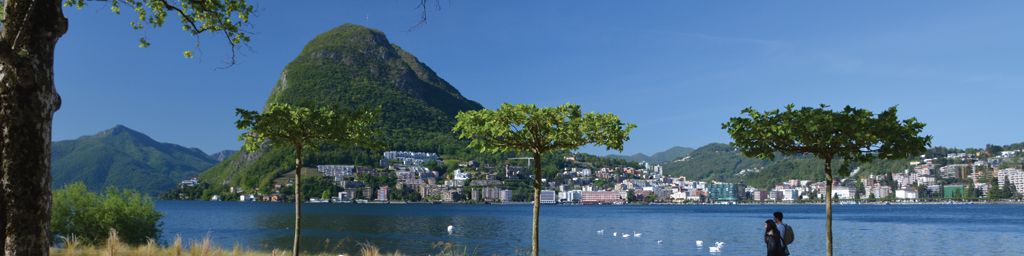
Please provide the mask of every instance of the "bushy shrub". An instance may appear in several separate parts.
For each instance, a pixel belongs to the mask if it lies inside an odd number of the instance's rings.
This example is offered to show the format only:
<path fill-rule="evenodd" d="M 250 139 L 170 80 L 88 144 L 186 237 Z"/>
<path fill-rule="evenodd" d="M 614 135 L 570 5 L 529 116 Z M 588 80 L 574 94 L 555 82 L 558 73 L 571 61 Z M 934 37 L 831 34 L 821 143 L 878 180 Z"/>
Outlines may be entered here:
<path fill-rule="evenodd" d="M 151 198 L 133 190 L 121 190 L 109 186 L 103 193 L 90 192 L 84 183 L 76 182 L 54 191 L 51 222 L 51 233 L 55 236 L 74 236 L 82 243 L 92 245 L 100 244 L 107 240 L 112 229 L 117 231 L 118 237 L 122 242 L 133 245 L 145 244 L 149 238 L 157 239 L 161 231 L 160 219 L 163 215 L 155 209 L 155 203 Z"/>

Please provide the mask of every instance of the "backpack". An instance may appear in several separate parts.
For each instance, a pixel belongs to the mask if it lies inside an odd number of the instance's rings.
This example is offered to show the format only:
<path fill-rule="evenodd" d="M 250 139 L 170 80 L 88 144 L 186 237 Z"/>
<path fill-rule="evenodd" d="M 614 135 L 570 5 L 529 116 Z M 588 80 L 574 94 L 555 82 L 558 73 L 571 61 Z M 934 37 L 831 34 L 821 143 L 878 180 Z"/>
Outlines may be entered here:
<path fill-rule="evenodd" d="M 790 225 L 786 224 L 784 224 L 785 229 L 784 234 L 783 241 L 785 245 L 788 245 L 792 243 L 794 239 L 794 235 L 793 230 Z"/>

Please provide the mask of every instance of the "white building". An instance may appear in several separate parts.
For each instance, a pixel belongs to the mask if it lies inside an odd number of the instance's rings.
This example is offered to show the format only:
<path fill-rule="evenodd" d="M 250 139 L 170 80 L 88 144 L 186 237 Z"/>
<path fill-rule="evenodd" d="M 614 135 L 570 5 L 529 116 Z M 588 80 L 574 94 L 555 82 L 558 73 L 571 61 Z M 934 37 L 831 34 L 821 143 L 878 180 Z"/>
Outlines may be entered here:
<path fill-rule="evenodd" d="M 1002 151 L 1000 152 L 1000 156 L 1005 158 L 1007 157 L 1011 157 L 1022 151 L 1023 150 L 1013 150 L 1011 151 Z"/>
<path fill-rule="evenodd" d="M 400 151 L 385 151 L 381 160 L 381 166 L 387 166 L 391 161 L 395 161 L 405 165 L 421 165 L 425 162 L 432 161 L 437 161 L 440 159 L 436 153 L 422 152 Z"/>
<path fill-rule="evenodd" d="M 580 201 L 580 199 L 582 191 L 580 190 L 569 190 L 571 191 L 567 191 L 559 192 L 559 200 L 565 202 L 575 203 Z"/>
<path fill-rule="evenodd" d="M 897 189 L 895 193 L 895 197 L 898 199 L 917 199 L 919 194 L 915 191 L 911 189 Z"/>
<path fill-rule="evenodd" d="M 939 172 L 942 178 L 947 178 L 961 177 L 964 176 L 960 173 L 971 167 L 966 164 L 951 164 L 949 165 L 943 166 L 939 168 Z"/>
<path fill-rule="evenodd" d="M 242 194 L 244 195 L 240 195 L 240 201 L 245 202 L 251 202 L 255 201 L 256 198 L 255 195 L 251 194 L 246 194 L 248 195 Z"/>
<path fill-rule="evenodd" d="M 853 199 L 856 192 L 856 189 L 851 187 L 841 186 L 835 186 L 832 191 L 833 197 L 837 197 L 840 199 Z"/>
<path fill-rule="evenodd" d="M 892 192 L 892 191 L 891 187 L 876 184 L 876 185 L 870 187 L 866 187 L 865 189 L 868 196 L 872 195 L 876 198 L 885 198 L 889 196 Z"/>
<path fill-rule="evenodd" d="M 1016 188 L 1018 194 L 1024 194 L 1024 171 L 1019 169 L 1009 168 L 1007 169 L 1002 169 L 997 171 L 998 179 L 998 183 L 1001 188 L 1006 188 L 1006 182 L 1012 183 Z"/>
<path fill-rule="evenodd" d="M 932 176 L 929 176 L 919 175 L 916 180 L 918 184 L 926 186 L 935 185 L 936 183 L 936 178 Z"/>
<path fill-rule="evenodd" d="M 795 189 L 785 189 L 781 191 L 782 193 L 782 200 L 785 201 L 794 201 L 799 198 L 799 194 L 797 190 Z"/>
<path fill-rule="evenodd" d="M 551 190 L 542 190 L 540 194 L 540 203 L 543 204 L 553 204 L 557 203 L 557 200 L 555 191 Z"/>
<path fill-rule="evenodd" d="M 456 169 L 454 172 L 453 177 L 454 180 L 459 182 L 463 182 L 468 179 L 469 179 L 470 176 L 469 173 L 464 172 L 460 169 Z"/>
<path fill-rule="evenodd" d="M 511 202 L 512 200 L 512 191 L 510 190 L 501 190 L 499 193 L 499 200 L 502 202 Z"/>
<path fill-rule="evenodd" d="M 338 192 L 336 200 L 336 202 L 345 202 L 352 201 L 353 199 L 352 195 L 347 191 L 340 191 L 342 192 Z"/>

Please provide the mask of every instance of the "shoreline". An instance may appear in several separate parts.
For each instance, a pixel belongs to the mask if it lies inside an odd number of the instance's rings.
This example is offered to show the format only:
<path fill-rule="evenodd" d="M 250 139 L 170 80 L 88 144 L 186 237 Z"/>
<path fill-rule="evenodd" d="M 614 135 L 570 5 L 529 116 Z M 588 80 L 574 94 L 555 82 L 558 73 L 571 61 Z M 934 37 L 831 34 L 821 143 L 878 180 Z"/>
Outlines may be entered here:
<path fill-rule="evenodd" d="M 716 203 L 639 203 L 617 204 L 591 204 L 569 203 L 541 204 L 544 205 L 577 206 L 725 206 L 748 205 L 825 205 L 825 202 L 720 202 Z M 865 202 L 842 201 L 833 203 L 832 206 L 857 205 L 877 205 L 881 206 L 892 205 L 1013 205 L 1024 204 L 1024 200 L 988 201 L 951 201 L 887 201 Z M 384 205 L 404 205 L 408 204 L 437 205 L 532 205 L 532 202 L 516 202 L 494 203 L 466 202 L 403 202 L 401 201 L 389 202 L 372 201 L 363 203 L 349 202 L 307 202 L 303 204 L 309 205 L 328 204 L 332 205 L 337 204 Z M 161 201 L 225 202 L 240 203 L 274 203 L 291 204 L 295 203 L 291 201 L 272 202 L 262 201 L 252 201 L 248 202 L 238 201 L 187 200 L 157 200 Z"/>

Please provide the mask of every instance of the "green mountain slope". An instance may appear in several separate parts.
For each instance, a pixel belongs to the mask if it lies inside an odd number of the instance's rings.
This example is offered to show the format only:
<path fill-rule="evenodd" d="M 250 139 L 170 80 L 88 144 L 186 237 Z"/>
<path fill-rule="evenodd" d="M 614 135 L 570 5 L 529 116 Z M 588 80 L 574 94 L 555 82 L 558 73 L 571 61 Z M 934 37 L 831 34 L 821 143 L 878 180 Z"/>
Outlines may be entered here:
<path fill-rule="evenodd" d="M 481 105 L 464 97 L 451 85 L 411 54 L 390 43 L 381 31 L 350 24 L 345 24 L 319 35 L 307 44 L 296 58 L 286 66 L 271 93 L 267 103 L 278 102 L 306 105 L 333 105 L 345 108 L 380 108 L 385 145 L 388 150 L 414 150 L 447 153 L 464 151 L 465 146 L 456 140 L 451 131 L 455 116 L 459 111 L 481 109 Z M 290 169 L 290 152 L 282 149 L 271 149 L 251 154 L 235 154 L 201 175 L 201 179 L 216 186 L 240 186 L 244 188 L 265 187 L 276 177 Z M 310 155 L 304 161 L 307 165 L 349 163 L 369 164 L 375 162 L 380 156 L 361 151 L 337 149 L 332 146 Z"/>
<path fill-rule="evenodd" d="M 783 181 L 793 179 L 824 180 L 824 161 L 808 155 L 797 155 L 791 156 L 777 155 L 774 160 L 764 160 L 746 157 L 730 145 L 718 143 L 712 143 L 694 150 L 686 157 L 663 164 L 665 175 L 680 176 L 685 176 L 693 180 L 713 180 L 729 182 L 737 182 L 742 181 L 751 186 L 761 188 L 766 188 Z M 877 160 L 870 163 L 865 163 L 853 166 L 862 168 L 856 175 L 860 176 L 869 174 L 897 172 L 909 168 L 909 160 Z M 834 162 L 834 168 L 838 168 L 843 161 L 838 160 Z"/>
<path fill-rule="evenodd" d="M 607 156 L 609 157 L 621 159 L 629 161 L 638 162 L 645 161 L 649 163 L 657 164 L 666 162 L 685 157 L 695 150 L 693 148 L 676 146 L 661 152 L 656 153 L 649 156 L 645 154 L 641 153 L 630 155 L 617 155 L 613 154 Z"/>
<path fill-rule="evenodd" d="M 146 135 L 123 126 L 119 125 L 91 136 L 84 136 L 74 140 L 57 141 L 52 144 L 52 187 L 57 188 L 76 181 L 83 181 L 91 189 L 100 190 L 107 186 L 136 189 L 144 193 L 154 194 L 166 191 L 176 186 L 179 181 L 195 176 L 217 162 L 199 149 L 185 147 L 174 144 L 157 142 Z"/>

